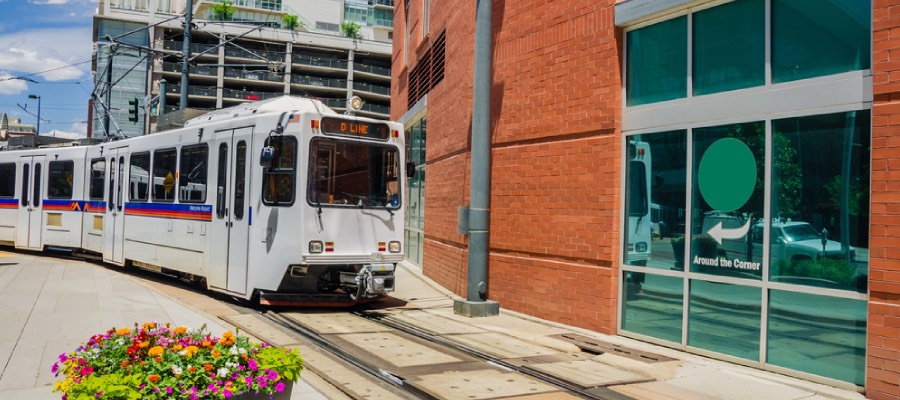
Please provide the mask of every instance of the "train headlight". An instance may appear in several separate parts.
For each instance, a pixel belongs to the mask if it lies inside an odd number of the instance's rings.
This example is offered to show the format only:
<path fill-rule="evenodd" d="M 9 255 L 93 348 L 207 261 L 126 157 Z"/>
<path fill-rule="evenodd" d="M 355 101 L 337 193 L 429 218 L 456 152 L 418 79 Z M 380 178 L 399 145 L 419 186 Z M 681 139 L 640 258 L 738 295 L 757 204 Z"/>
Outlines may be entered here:
<path fill-rule="evenodd" d="M 637 242 L 635 246 L 635 251 L 638 252 L 646 252 L 648 249 L 648 244 L 645 242 Z"/>
<path fill-rule="evenodd" d="M 389 251 L 392 253 L 399 253 L 401 250 L 401 245 L 399 241 L 393 241 L 389 242 Z"/>
<path fill-rule="evenodd" d="M 323 242 L 313 240 L 315 241 L 310 241 L 308 245 L 308 249 L 310 253 L 322 253 L 323 251 Z"/>

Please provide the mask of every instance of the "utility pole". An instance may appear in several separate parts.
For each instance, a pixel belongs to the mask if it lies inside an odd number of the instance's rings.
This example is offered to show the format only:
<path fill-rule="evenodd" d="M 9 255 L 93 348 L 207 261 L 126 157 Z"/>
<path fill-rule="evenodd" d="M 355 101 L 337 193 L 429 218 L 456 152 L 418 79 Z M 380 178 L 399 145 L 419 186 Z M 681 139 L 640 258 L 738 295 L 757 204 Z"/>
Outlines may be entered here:
<path fill-rule="evenodd" d="M 37 128 L 36 126 L 37 131 L 36 136 L 39 136 L 40 134 L 41 111 L 41 96 L 37 95 L 28 95 L 29 100 L 30 99 L 37 99 L 38 101 L 38 105 L 37 124 Z"/>
<path fill-rule="evenodd" d="M 106 77 L 107 81 L 105 106 L 110 108 L 111 102 L 112 80 L 112 66 L 113 59 L 114 49 L 111 45 L 106 48 L 107 52 L 107 60 Z M 110 116 L 108 108 L 104 115 L 104 121 L 105 137 L 108 139 L 110 136 Z"/>
<path fill-rule="evenodd" d="M 460 224 L 469 236 L 468 249 L 467 300 L 454 300 L 454 313 L 472 317 L 485 317 L 499 314 L 499 303 L 488 300 L 489 232 L 490 208 L 491 142 L 490 126 L 492 50 L 492 0 L 477 0 L 476 5 L 475 37 L 474 42 L 474 69 L 471 150 L 470 200 L 468 207 L 462 207 L 460 214 Z"/>
<path fill-rule="evenodd" d="M 180 86 L 180 100 L 179 109 L 183 110 L 186 108 L 188 100 L 189 78 L 189 64 L 191 49 L 191 47 L 192 0 L 186 0 L 185 13 L 185 20 L 183 46 L 182 68 Z"/>

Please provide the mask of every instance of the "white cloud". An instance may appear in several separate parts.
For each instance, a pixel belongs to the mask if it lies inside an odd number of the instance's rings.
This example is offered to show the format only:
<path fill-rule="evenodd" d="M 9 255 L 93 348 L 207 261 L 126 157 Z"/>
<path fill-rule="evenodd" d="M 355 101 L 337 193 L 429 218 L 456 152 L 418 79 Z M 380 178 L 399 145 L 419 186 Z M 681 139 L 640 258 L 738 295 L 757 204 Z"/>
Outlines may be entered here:
<path fill-rule="evenodd" d="M 7 55 L 0 58 L 0 69 L 12 71 L 13 75 L 22 75 L 31 74 L 56 69 L 39 75 L 49 81 L 68 80 L 80 78 L 89 72 L 90 63 L 73 66 L 68 65 L 90 60 L 92 49 L 91 26 L 82 28 L 48 29 L 32 30 L 0 35 L 0 54 Z"/>
<path fill-rule="evenodd" d="M 26 82 L 21 80 L 3 80 L 12 77 L 11 75 L 4 73 L 0 73 L 0 94 L 7 95 L 15 95 L 24 92 L 28 89 Z"/>
<path fill-rule="evenodd" d="M 86 137 L 86 133 L 73 132 L 69 132 L 60 130 L 52 130 L 47 133 L 42 133 L 41 136 L 50 136 L 58 138 L 77 139 Z"/>
<path fill-rule="evenodd" d="M 29 0 L 30 5 L 31 4 L 42 5 L 60 5 L 67 4 L 71 1 L 69 0 Z"/>
<path fill-rule="evenodd" d="M 85 137 L 87 133 L 87 123 L 85 122 L 75 122 L 77 123 L 73 123 L 69 130 L 77 134 L 81 135 L 81 137 Z"/>

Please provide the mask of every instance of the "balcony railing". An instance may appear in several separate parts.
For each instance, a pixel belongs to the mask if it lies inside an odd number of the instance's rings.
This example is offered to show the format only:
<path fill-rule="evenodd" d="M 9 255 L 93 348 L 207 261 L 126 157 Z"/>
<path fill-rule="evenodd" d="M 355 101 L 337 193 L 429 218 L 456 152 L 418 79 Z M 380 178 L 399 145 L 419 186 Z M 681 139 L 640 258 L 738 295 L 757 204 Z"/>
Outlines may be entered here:
<path fill-rule="evenodd" d="M 353 87 L 355 89 L 375 93 L 390 96 L 390 88 L 378 85 L 374 85 L 365 83 L 358 82 L 354 82 Z"/>
<path fill-rule="evenodd" d="M 198 75 L 213 76 L 213 77 L 217 75 L 217 67 L 203 66 L 190 66 L 189 70 L 191 75 Z M 164 62 L 163 65 L 163 72 L 181 72 L 182 64 L 178 63 Z"/>
<path fill-rule="evenodd" d="M 282 83 L 284 82 L 284 77 L 267 71 L 251 71 L 225 67 L 224 77 L 229 78 L 241 79 L 264 81 Z"/>
<path fill-rule="evenodd" d="M 297 64 L 342 69 L 346 69 L 348 65 L 347 60 L 319 57 L 313 57 L 301 55 L 292 55 L 292 63 Z"/>
<path fill-rule="evenodd" d="M 266 60 L 279 62 L 283 62 L 284 58 L 284 53 L 276 52 L 265 50 L 256 50 L 248 51 L 243 49 L 232 47 L 227 47 L 224 54 L 228 57 L 235 57 L 254 60 L 261 60 L 261 58 Z"/>
<path fill-rule="evenodd" d="M 196 43 L 191 43 L 191 50 L 192 54 L 198 54 L 216 47 L 216 45 Z M 163 48 L 166 50 L 175 51 L 183 51 L 183 42 L 179 41 L 165 41 L 163 44 Z M 216 57 L 218 53 L 214 51 L 210 51 L 205 54 L 209 54 Z"/>
<path fill-rule="evenodd" d="M 391 19 L 374 19 L 374 25 L 380 27 L 385 27 L 392 28 L 393 26 L 393 20 Z"/>
<path fill-rule="evenodd" d="M 378 5 L 383 6 L 394 7 L 394 1 L 392 0 L 369 0 L 369 4 L 371 5 L 380 6 Z"/>
<path fill-rule="evenodd" d="M 291 81 L 292 83 L 305 85 L 336 88 L 345 89 L 347 86 L 347 81 L 344 79 L 326 78 L 298 75 L 293 75 Z"/>
<path fill-rule="evenodd" d="M 391 73 L 390 68 L 381 67 L 379 66 L 375 66 L 359 63 L 354 63 L 354 71 L 366 72 L 383 76 L 390 77 Z"/>
<path fill-rule="evenodd" d="M 390 108 L 387 106 L 366 103 L 362 106 L 361 110 L 375 113 L 386 114 L 390 114 Z"/>
<path fill-rule="evenodd" d="M 267 92 L 243 90 L 224 88 L 223 91 L 223 99 L 254 100 L 252 101 L 261 100 L 283 96 L 283 92 L 274 93 L 272 92 Z"/>
<path fill-rule="evenodd" d="M 213 86 L 202 86 L 190 85 L 188 89 L 188 94 L 193 95 L 213 97 L 217 97 L 217 87 Z M 167 93 L 180 93 L 180 85 L 176 84 L 167 86 Z"/>

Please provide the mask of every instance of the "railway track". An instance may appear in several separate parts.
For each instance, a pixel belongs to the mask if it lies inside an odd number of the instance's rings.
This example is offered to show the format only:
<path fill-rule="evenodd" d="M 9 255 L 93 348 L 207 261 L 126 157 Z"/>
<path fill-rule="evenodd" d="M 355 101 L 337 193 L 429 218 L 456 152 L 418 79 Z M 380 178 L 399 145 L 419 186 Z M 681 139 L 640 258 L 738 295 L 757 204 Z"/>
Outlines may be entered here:
<path fill-rule="evenodd" d="M 267 320 L 285 329 L 302 341 L 327 352 L 347 365 L 388 387 L 399 398 L 422 399 L 487 399 L 548 394 L 560 399 L 605 399 L 620 400 L 629 398 L 604 387 L 578 385 L 569 378 L 534 368 L 536 362 L 588 362 L 585 356 L 554 354 L 535 354 L 524 357 L 504 357 L 441 335 L 436 335 L 426 330 L 385 313 L 374 311 L 311 313 L 270 312 L 260 315 Z"/>

